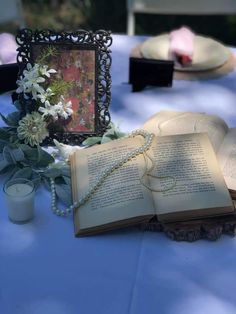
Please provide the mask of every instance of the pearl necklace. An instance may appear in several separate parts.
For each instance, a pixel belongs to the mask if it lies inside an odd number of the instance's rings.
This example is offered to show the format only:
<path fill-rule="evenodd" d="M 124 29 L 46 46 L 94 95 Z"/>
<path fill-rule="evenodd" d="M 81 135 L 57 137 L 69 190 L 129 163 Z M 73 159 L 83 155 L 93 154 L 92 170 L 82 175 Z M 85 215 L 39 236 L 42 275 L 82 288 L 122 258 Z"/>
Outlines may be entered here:
<path fill-rule="evenodd" d="M 68 216 L 74 210 L 85 204 L 91 197 L 104 181 L 114 170 L 119 168 L 133 158 L 141 154 L 146 152 L 151 146 L 154 136 L 154 134 L 147 132 L 143 130 L 136 130 L 124 138 L 130 138 L 135 137 L 139 135 L 143 137 L 145 140 L 144 144 L 140 147 L 128 153 L 122 158 L 114 163 L 103 171 L 100 176 L 94 184 L 83 197 L 78 200 L 78 202 L 75 202 L 67 208 L 63 210 L 58 209 L 56 205 L 56 198 L 55 183 L 53 179 L 50 179 L 51 191 L 51 206 L 53 213 L 59 216 Z"/>

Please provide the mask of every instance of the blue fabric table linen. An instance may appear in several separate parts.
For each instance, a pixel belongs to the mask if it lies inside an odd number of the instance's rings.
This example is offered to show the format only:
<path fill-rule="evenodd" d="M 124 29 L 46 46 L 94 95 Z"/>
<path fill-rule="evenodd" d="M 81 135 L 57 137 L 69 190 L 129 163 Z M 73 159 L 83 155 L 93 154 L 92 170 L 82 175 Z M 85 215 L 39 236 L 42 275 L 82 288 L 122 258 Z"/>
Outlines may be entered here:
<path fill-rule="evenodd" d="M 201 240 L 194 243 L 174 242 L 161 233 L 145 232 L 134 227 L 89 237 L 74 238 L 72 217 L 64 218 L 54 216 L 50 209 L 50 193 L 42 187 L 36 193 L 35 219 L 24 225 L 11 224 L 8 219 L 2 189 L 0 193 L 0 313 L 5 314 L 111 314 L 190 314 L 212 313 L 217 314 L 236 314 L 236 237 L 223 236 L 216 242 Z M 144 38 L 115 35 L 112 50 L 112 100 L 110 108 L 113 123 L 119 123 L 122 130 L 130 131 L 139 127 L 153 114 L 163 109 L 205 112 L 219 115 L 231 126 L 236 126 L 236 70 L 218 79 L 199 81 L 173 81 L 173 88 L 147 88 L 141 92 L 132 93 L 128 80 L 128 70 L 129 54 L 131 49 Z M 0 95 L 1 113 L 5 114 L 12 110 L 10 94 Z M 2 176 L 1 183 L 5 180 Z M 232 50 L 236 55 L 236 50 Z"/>

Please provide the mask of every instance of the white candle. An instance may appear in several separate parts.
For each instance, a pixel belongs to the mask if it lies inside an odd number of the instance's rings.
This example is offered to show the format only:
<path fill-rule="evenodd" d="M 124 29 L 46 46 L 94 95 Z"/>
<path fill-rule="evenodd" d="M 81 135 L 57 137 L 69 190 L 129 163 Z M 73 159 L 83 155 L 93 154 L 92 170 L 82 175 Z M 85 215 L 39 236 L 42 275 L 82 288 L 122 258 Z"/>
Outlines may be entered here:
<path fill-rule="evenodd" d="M 27 222 L 33 218 L 34 214 L 34 187 L 33 182 L 25 179 L 16 179 L 7 182 L 4 188 L 4 190 L 6 197 L 6 202 L 8 210 L 8 214 L 9 218 L 12 222 L 19 223 Z"/>

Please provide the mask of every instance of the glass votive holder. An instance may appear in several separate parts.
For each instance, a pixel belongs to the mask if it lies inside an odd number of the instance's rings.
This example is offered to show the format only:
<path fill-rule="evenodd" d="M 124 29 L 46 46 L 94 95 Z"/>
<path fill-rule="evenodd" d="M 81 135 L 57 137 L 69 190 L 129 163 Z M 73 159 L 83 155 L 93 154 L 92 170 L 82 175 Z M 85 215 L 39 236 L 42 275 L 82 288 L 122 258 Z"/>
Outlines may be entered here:
<path fill-rule="evenodd" d="M 5 195 L 5 199 L 8 212 L 8 216 L 10 220 L 14 223 L 22 224 L 27 222 L 31 220 L 34 216 L 34 205 L 35 191 L 35 187 L 33 182 L 29 180 L 21 178 L 15 178 L 17 179 L 12 179 L 6 182 L 3 188 Z"/>

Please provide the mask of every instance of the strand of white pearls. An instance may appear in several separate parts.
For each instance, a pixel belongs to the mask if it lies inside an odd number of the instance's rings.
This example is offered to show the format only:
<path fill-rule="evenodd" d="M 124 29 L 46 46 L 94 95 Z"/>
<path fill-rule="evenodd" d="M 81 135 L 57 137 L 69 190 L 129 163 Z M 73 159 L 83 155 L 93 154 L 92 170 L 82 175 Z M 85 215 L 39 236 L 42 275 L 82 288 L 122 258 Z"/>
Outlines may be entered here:
<path fill-rule="evenodd" d="M 116 169 L 120 168 L 124 164 L 133 158 L 147 151 L 150 147 L 154 138 L 154 134 L 146 132 L 145 130 L 136 130 L 124 138 L 136 137 L 137 136 L 142 136 L 145 140 L 144 144 L 141 147 L 134 150 L 116 162 L 103 171 L 102 173 L 95 183 L 81 199 L 77 202 L 75 202 L 67 208 L 63 210 L 57 208 L 56 203 L 56 194 L 55 183 L 53 179 L 50 179 L 51 191 L 51 207 L 53 212 L 58 216 L 68 216 L 73 210 L 77 209 L 88 201 L 95 192 L 101 185 L 108 176 Z"/>

